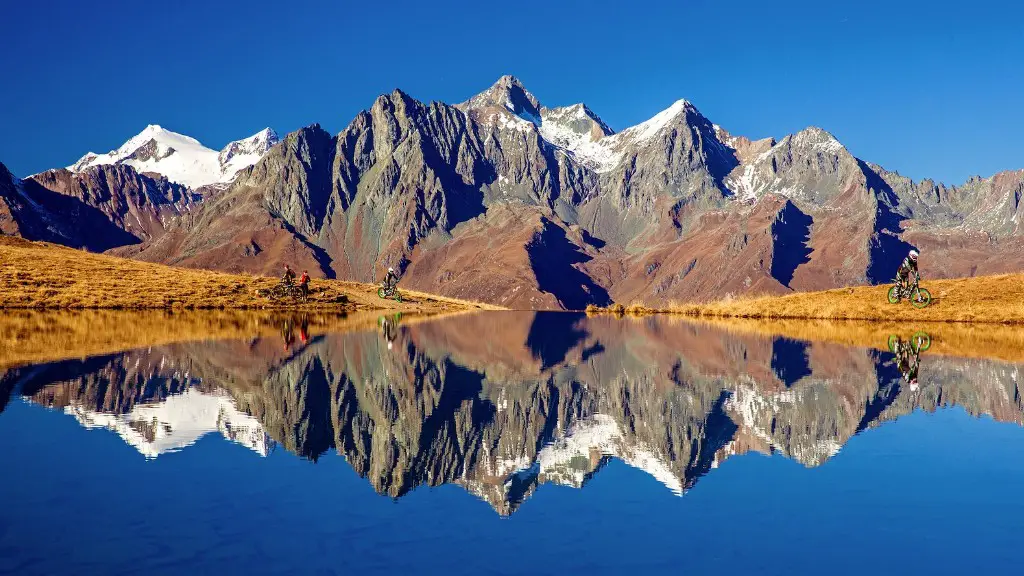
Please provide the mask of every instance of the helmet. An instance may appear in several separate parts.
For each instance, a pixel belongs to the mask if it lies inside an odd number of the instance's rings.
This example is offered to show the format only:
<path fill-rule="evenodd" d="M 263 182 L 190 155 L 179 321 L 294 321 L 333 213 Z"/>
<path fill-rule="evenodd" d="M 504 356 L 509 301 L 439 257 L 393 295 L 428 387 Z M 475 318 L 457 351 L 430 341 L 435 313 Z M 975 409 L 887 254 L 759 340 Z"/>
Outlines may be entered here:
<path fill-rule="evenodd" d="M 919 254 L 919 253 L 916 249 L 912 249 L 909 253 L 909 258 L 914 261 L 917 261 Z"/>
<path fill-rule="evenodd" d="M 394 273 L 394 269 L 393 267 L 389 267 L 388 270 L 389 273 Z"/>

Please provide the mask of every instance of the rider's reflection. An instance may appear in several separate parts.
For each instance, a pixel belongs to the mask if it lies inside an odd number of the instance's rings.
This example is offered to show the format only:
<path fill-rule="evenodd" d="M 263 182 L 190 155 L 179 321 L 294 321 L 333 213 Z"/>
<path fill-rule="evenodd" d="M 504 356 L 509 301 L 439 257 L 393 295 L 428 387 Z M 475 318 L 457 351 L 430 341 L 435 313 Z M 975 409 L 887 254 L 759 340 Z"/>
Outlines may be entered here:
<path fill-rule="evenodd" d="M 303 346 L 309 343 L 310 338 L 308 333 L 309 325 L 309 317 L 304 315 L 298 318 L 288 316 L 281 321 L 281 332 L 284 342 L 284 351 L 287 352 L 295 345 L 296 339 L 295 331 L 298 327 L 298 335 Z"/>
<path fill-rule="evenodd" d="M 286 352 L 290 350 L 295 341 L 294 330 L 294 321 L 290 318 L 286 318 L 282 323 L 281 329 L 284 342 L 284 351 Z"/>
<path fill-rule="evenodd" d="M 400 313 L 390 317 L 386 316 L 379 317 L 379 323 L 382 333 L 386 340 L 388 349 L 391 350 L 397 335 L 397 325 L 401 318 L 401 314 Z"/>
<path fill-rule="evenodd" d="M 895 354 L 895 363 L 904 380 L 909 386 L 910 391 L 915 391 L 920 387 L 918 378 L 920 363 L 920 354 L 929 348 L 931 340 L 929 335 L 923 332 L 917 332 L 908 341 L 896 336 L 891 336 L 889 342 L 890 350 Z"/>

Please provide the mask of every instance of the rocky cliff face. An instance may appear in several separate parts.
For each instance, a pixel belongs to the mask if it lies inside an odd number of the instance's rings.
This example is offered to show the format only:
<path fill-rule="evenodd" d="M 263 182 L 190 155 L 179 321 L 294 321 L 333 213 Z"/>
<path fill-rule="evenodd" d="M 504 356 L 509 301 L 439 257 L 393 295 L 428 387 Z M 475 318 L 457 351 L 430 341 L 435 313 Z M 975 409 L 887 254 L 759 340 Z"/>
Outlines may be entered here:
<path fill-rule="evenodd" d="M 144 242 L 120 252 L 141 259 L 183 265 L 265 273 L 288 261 L 328 276 L 374 282 L 389 264 L 401 269 L 406 287 L 518 307 L 579 309 L 590 303 L 716 299 L 734 293 L 776 293 L 888 281 L 911 246 L 923 249 L 922 272 L 927 277 L 996 273 L 1024 268 L 1024 243 L 1020 222 L 1024 171 L 1008 172 L 955 187 L 915 182 L 858 159 L 826 131 L 814 127 L 780 139 L 753 140 L 732 135 L 703 116 L 693 104 L 680 100 L 648 121 L 616 133 L 584 104 L 547 108 L 516 79 L 507 75 L 486 91 L 456 106 L 422 103 L 397 90 L 380 98 L 333 137 L 315 124 L 288 135 L 252 167 L 240 170 L 230 188 L 210 194 L 190 214 L 144 236 L 114 218 L 111 225 Z"/>
<path fill-rule="evenodd" d="M 564 315 L 504 314 L 473 316 L 401 326 L 391 348 L 377 332 L 317 336 L 306 346 L 283 350 L 275 340 L 180 344 L 88 360 L 13 370 L 0 377 L 0 392 L 13 390 L 42 404 L 63 408 L 88 426 L 111 426 L 145 453 L 186 445 L 181 429 L 216 431 L 265 455 L 270 440 L 312 461 L 335 450 L 382 494 L 399 497 L 420 485 L 460 484 L 508 515 L 543 482 L 582 487 L 612 457 L 644 471 L 679 495 L 727 459 L 751 451 L 779 453 L 813 467 L 833 457 L 854 434 L 916 410 L 958 405 L 974 416 L 988 415 L 1000 421 L 1024 423 L 1017 364 L 922 356 L 920 389 L 908 388 L 890 353 L 778 338 L 736 335 L 697 325 L 653 319 L 635 322 Z M 212 412 L 221 415 L 200 427 L 190 415 Z"/>
<path fill-rule="evenodd" d="M 77 174 L 64 169 L 52 170 L 5 185 L 0 182 L 0 232 L 96 251 L 101 251 L 156 239 L 198 204 L 200 197 L 185 187 L 172 183 L 157 175 L 140 174 L 127 165 L 103 165 L 87 169 Z"/>

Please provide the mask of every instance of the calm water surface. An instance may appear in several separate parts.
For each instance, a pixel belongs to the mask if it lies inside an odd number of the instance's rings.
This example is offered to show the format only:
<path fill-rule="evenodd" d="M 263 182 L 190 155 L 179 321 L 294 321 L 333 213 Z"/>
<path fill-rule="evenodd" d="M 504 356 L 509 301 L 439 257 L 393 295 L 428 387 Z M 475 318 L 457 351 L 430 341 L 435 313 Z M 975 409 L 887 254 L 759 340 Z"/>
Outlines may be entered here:
<path fill-rule="evenodd" d="M 904 574 L 1021 573 L 1019 548 L 1024 506 L 1024 413 L 1018 364 L 939 355 L 904 347 L 905 354 L 728 332 L 669 319 L 621 320 L 554 313 L 488 313 L 415 323 L 388 317 L 381 330 L 316 336 L 185 343 L 0 371 L 0 573 L 25 574 L 611 573 Z"/>

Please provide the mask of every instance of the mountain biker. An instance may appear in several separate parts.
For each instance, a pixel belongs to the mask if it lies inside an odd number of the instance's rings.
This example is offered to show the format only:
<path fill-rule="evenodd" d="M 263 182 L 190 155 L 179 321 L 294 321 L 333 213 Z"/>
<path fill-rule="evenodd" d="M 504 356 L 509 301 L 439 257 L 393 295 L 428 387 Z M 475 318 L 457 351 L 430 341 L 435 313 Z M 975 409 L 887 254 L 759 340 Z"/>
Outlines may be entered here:
<path fill-rule="evenodd" d="M 281 281 L 284 284 L 290 286 L 292 285 L 296 277 L 296 275 L 289 265 L 285 263 L 284 268 L 284 272 Z"/>
<path fill-rule="evenodd" d="M 384 278 L 384 286 L 389 290 L 393 289 L 396 286 L 399 279 L 393 267 L 389 267 L 387 272 Z"/>
<path fill-rule="evenodd" d="M 309 287 L 310 277 L 308 271 L 304 270 L 299 280 L 299 287 L 302 292 L 304 297 L 308 297 L 309 293 Z"/>
<path fill-rule="evenodd" d="M 919 252 L 915 249 L 912 249 L 902 263 L 897 272 L 896 278 L 901 290 L 905 289 L 909 286 L 910 274 L 913 273 L 919 280 L 918 263 Z"/>

